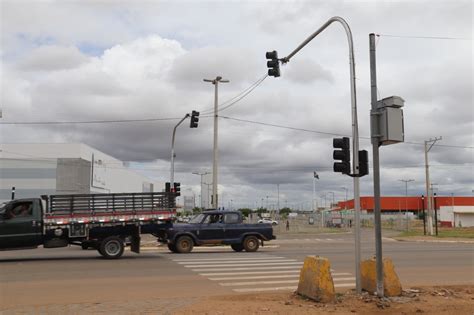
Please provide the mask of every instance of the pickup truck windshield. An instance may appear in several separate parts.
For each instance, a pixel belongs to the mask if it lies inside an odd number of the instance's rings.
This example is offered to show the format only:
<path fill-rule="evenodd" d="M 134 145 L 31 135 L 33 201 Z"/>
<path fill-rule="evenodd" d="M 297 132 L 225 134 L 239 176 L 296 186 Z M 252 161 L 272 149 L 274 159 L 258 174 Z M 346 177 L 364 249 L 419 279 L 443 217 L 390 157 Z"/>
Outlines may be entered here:
<path fill-rule="evenodd" d="M 206 216 L 203 214 L 198 214 L 189 221 L 190 224 L 197 224 L 201 223 L 203 219 Z"/>

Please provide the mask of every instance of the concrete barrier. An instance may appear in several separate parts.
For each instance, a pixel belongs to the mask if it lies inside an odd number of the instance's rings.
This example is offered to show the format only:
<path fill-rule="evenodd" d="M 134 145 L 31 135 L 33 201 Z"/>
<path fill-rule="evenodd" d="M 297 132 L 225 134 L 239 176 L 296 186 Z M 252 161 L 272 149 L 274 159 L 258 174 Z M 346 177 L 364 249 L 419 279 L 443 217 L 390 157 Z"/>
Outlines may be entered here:
<path fill-rule="evenodd" d="M 398 277 L 395 271 L 394 266 L 390 258 L 383 258 L 383 271 L 384 279 L 383 283 L 384 287 L 384 296 L 400 296 L 402 293 L 402 287 Z M 376 262 L 375 257 L 361 262 L 360 268 L 361 276 L 361 286 L 363 290 L 373 293 L 377 291 L 376 286 Z"/>
<path fill-rule="evenodd" d="M 319 302 L 332 302 L 335 298 L 335 292 L 334 285 L 330 269 L 330 263 L 327 258 L 316 256 L 307 256 L 305 259 L 304 264 L 300 272 L 299 285 L 298 283 L 297 293 L 303 296 Z"/>

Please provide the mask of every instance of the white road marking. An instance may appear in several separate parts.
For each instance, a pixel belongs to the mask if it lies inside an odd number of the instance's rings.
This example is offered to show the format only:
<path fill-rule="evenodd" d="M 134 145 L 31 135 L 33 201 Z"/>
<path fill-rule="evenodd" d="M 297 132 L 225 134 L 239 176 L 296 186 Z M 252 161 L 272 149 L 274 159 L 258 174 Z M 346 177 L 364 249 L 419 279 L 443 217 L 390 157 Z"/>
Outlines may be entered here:
<path fill-rule="evenodd" d="M 300 269 L 295 269 L 297 270 L 286 270 L 280 271 L 282 270 L 266 271 L 258 271 L 238 272 L 233 272 L 213 273 L 200 273 L 200 275 L 205 276 L 221 276 L 242 275 L 251 275 L 258 274 L 256 275 L 263 274 L 269 274 L 290 273 L 300 273 Z"/>
<path fill-rule="evenodd" d="M 256 270 L 262 270 L 281 269 L 295 269 L 300 270 L 299 266 L 271 266 L 269 267 L 254 267 L 248 268 L 250 267 L 236 268 L 232 268 L 232 270 L 237 271 L 241 271 Z M 224 271 L 229 271 L 229 268 L 212 268 L 208 269 L 191 269 L 194 271 L 201 272 L 205 272 Z"/>
<path fill-rule="evenodd" d="M 241 293 L 250 292 L 254 292 L 273 291 L 292 290 L 296 290 L 298 286 L 288 286 L 284 287 L 277 287 L 257 288 L 253 288 L 237 289 L 233 289 L 233 291 Z M 348 283 L 346 284 L 336 284 L 335 286 L 336 288 L 341 287 L 355 287 L 355 283 Z"/>
<path fill-rule="evenodd" d="M 280 278 L 298 278 L 299 276 L 299 274 L 293 274 L 291 275 L 275 275 L 255 276 L 247 276 L 241 277 L 243 276 L 233 277 L 229 277 L 213 278 L 209 278 L 209 280 L 217 281 L 236 280 L 241 280 L 260 279 Z"/>
<path fill-rule="evenodd" d="M 258 260 L 263 259 L 261 260 L 276 259 L 285 259 L 285 257 L 275 256 L 252 256 L 248 257 L 244 257 L 246 258 L 241 257 L 237 258 L 236 257 L 216 258 L 198 258 L 178 259 L 172 259 L 172 261 L 179 262 L 184 262 L 203 261 L 222 261 L 231 260 L 229 261 L 238 260 L 246 260 L 250 259 L 254 260 Z"/>
<path fill-rule="evenodd" d="M 205 265 L 185 265 L 185 267 L 191 268 L 195 268 L 208 267 L 206 268 L 213 267 L 236 267 L 240 266 L 245 267 L 262 266 L 262 264 L 260 263 L 243 263 L 239 264 L 225 264 Z M 273 262 L 271 263 L 267 263 L 263 264 L 266 266 L 287 265 L 303 265 L 303 262 L 281 262 L 283 263 L 277 262 Z"/>
<path fill-rule="evenodd" d="M 250 286 L 268 284 L 284 284 L 297 283 L 300 281 L 298 280 L 277 280 L 275 281 L 265 281 L 245 282 L 238 282 L 222 283 L 218 283 L 222 286 Z"/>
<path fill-rule="evenodd" d="M 246 263 L 262 263 L 281 262 L 296 262 L 296 260 L 294 259 L 287 259 L 267 260 L 257 260 L 254 259 L 250 260 L 238 260 L 224 261 L 220 261 L 216 263 L 225 264 L 231 264 L 239 262 Z M 192 264 L 196 265 L 198 264 L 205 265 L 210 263 L 211 262 L 193 261 L 191 262 L 178 262 L 178 264 Z"/>

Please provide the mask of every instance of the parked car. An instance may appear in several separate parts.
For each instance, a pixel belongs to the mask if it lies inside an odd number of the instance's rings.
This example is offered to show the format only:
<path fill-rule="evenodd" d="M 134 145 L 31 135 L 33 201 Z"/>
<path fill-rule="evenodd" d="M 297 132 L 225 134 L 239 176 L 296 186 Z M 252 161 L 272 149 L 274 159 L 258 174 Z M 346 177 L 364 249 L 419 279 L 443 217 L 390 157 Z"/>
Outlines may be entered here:
<path fill-rule="evenodd" d="M 278 221 L 265 218 L 259 220 L 256 222 L 263 224 L 267 224 L 278 225 L 279 223 Z"/>

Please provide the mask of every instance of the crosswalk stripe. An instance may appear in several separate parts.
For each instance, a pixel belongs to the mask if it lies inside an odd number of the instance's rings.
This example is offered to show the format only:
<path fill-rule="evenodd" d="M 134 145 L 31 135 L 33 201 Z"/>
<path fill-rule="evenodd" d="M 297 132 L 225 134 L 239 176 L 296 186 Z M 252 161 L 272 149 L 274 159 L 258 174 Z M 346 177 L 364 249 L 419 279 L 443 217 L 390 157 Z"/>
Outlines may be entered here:
<path fill-rule="evenodd" d="M 240 264 L 224 264 L 204 265 L 186 265 L 184 266 L 190 268 L 213 267 L 239 267 L 237 266 L 245 267 L 262 266 L 262 264 L 260 263 L 242 263 Z M 265 263 L 264 265 L 266 266 L 287 265 L 301 265 L 304 263 L 300 262 L 273 262 L 269 263 Z"/>
<path fill-rule="evenodd" d="M 233 291 L 241 293 L 252 292 L 272 291 L 291 290 L 296 290 L 298 286 L 287 286 L 285 287 L 277 287 L 257 288 L 251 288 L 237 289 L 233 289 Z M 355 287 L 355 283 L 348 283 L 346 284 L 339 284 L 335 285 L 336 288 L 341 287 Z"/>
<path fill-rule="evenodd" d="M 293 270 L 283 270 L 263 271 L 257 271 L 237 272 L 233 272 L 213 273 L 200 273 L 200 275 L 205 276 L 226 276 L 237 275 L 235 276 L 242 275 L 253 275 L 258 274 L 256 275 L 265 274 L 277 274 L 286 273 L 284 274 L 291 273 L 300 273 L 300 269 L 297 269 Z"/>
<path fill-rule="evenodd" d="M 253 270 L 260 270 L 279 269 L 293 269 L 300 270 L 299 266 L 272 266 L 268 267 L 252 267 L 250 268 L 246 267 L 242 267 L 232 268 L 232 270 L 237 271 L 245 271 L 250 269 Z M 202 272 L 222 271 L 227 271 L 230 269 L 226 268 L 211 268 L 207 269 L 192 269 L 193 271 Z"/>
<path fill-rule="evenodd" d="M 296 260 L 294 259 L 278 259 L 274 260 L 244 260 L 238 261 L 234 260 L 230 261 L 220 261 L 217 263 L 224 264 L 230 264 L 239 262 L 244 263 L 262 263 L 281 262 L 296 262 Z M 178 264 L 191 264 L 191 263 L 195 265 L 200 264 L 205 265 L 211 263 L 209 262 L 195 261 L 191 262 L 178 262 Z"/>
<path fill-rule="evenodd" d="M 172 261 L 177 262 L 183 262 L 202 261 L 221 261 L 232 260 L 250 260 L 248 259 L 257 260 L 280 259 L 285 259 L 285 257 L 275 256 L 251 256 L 249 257 L 240 257 L 236 258 L 236 257 L 215 258 L 197 258 L 177 259 L 172 259 Z"/>
<path fill-rule="evenodd" d="M 241 280 L 260 279 L 280 278 L 298 278 L 299 276 L 299 274 L 295 273 L 297 274 L 285 275 L 274 275 L 254 276 L 247 276 L 241 277 L 243 276 L 235 277 L 229 277 L 213 278 L 209 278 L 209 280 L 216 281 L 235 280 Z"/>
<path fill-rule="evenodd" d="M 244 282 L 238 282 L 222 283 L 218 283 L 222 286 L 250 286 L 254 285 L 273 284 L 284 284 L 297 283 L 300 281 L 298 280 L 278 280 L 274 281 L 264 281 Z"/>

